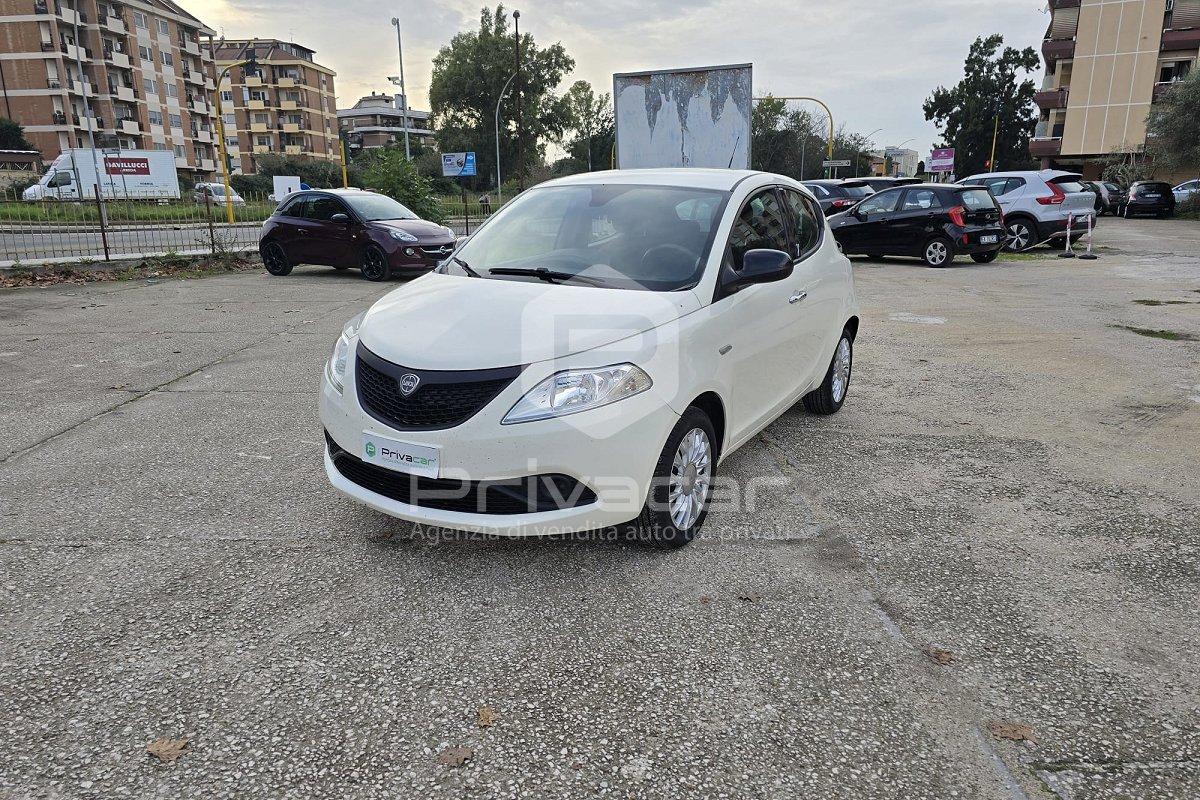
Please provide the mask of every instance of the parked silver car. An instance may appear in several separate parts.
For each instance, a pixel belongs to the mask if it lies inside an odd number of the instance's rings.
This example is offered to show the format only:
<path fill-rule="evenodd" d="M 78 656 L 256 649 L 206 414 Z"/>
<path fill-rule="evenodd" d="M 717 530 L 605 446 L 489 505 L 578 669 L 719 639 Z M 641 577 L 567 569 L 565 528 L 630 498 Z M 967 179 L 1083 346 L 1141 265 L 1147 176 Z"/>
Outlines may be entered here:
<path fill-rule="evenodd" d="M 1075 241 L 1086 233 L 1088 217 L 1095 226 L 1096 214 L 1095 207 L 1096 195 L 1081 184 L 1081 174 L 1048 169 L 1036 171 L 1015 171 L 978 174 L 960 180 L 959 184 L 987 186 L 998 200 L 1004 216 L 1008 237 L 1005 249 L 1015 253 L 1044 242 L 1060 241 L 1067 236 L 1069 224 L 1071 240 Z"/>

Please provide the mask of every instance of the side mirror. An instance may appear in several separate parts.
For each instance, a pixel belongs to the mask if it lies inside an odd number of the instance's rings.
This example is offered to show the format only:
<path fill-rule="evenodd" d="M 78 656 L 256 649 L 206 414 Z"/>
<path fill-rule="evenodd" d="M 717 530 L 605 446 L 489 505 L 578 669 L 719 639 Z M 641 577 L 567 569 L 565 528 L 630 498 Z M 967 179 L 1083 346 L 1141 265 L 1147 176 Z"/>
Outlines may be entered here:
<path fill-rule="evenodd" d="M 331 222 L 338 223 L 347 224 L 350 222 L 350 218 L 347 214 L 343 213 L 338 213 L 333 215 L 330 219 Z"/>
<path fill-rule="evenodd" d="M 857 208 L 853 208 L 850 213 L 855 218 L 860 221 L 866 220 L 867 213 Z"/>
<path fill-rule="evenodd" d="M 792 257 L 784 251 L 772 249 L 754 249 L 747 251 L 744 255 L 741 269 L 733 271 L 730 279 L 726 281 L 724 288 L 730 291 L 754 284 L 775 282 L 789 277 L 793 271 Z"/>

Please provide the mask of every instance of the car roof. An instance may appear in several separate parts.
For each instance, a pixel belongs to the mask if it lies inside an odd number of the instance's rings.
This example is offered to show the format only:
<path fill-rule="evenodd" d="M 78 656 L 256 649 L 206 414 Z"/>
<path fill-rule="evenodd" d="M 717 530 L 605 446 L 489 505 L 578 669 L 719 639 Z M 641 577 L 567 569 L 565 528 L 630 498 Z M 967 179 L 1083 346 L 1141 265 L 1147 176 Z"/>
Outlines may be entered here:
<path fill-rule="evenodd" d="M 770 173 L 748 170 L 696 168 L 648 168 L 634 169 L 610 170 L 576 174 L 547 181 L 538 186 L 561 186 L 617 183 L 621 184 L 642 185 L 681 186 L 728 191 L 747 178 L 758 176 L 776 177 Z"/>
<path fill-rule="evenodd" d="M 1061 170 L 1043 169 L 1045 170 L 1022 170 L 978 173 L 967 176 L 961 180 L 995 177 L 1017 177 L 1026 178 L 1035 177 L 1045 181 L 1055 178 L 1068 177 L 1081 178 L 1082 174 Z"/>

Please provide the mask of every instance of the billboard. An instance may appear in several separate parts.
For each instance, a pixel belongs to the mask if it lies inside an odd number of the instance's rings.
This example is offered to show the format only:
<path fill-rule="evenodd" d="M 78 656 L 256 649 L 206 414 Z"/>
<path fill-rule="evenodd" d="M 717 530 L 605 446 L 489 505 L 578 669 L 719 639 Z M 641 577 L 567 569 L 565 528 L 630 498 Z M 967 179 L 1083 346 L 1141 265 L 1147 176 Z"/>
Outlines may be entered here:
<path fill-rule="evenodd" d="M 697 167 L 749 169 L 751 156 L 752 64 L 733 65 L 615 74 L 613 94 L 616 129 L 616 160 L 618 168 Z"/>
<path fill-rule="evenodd" d="M 467 177 L 476 175 L 476 153 L 472 152 L 442 153 L 442 173 L 444 177 Z"/>
<path fill-rule="evenodd" d="M 930 158 L 926 165 L 926 171 L 931 173 L 938 172 L 954 172 L 955 148 L 936 148 L 931 151 Z"/>
<path fill-rule="evenodd" d="M 103 159 L 105 173 L 109 175 L 128 175 L 147 176 L 151 174 L 149 160 L 145 158 L 105 155 Z"/>

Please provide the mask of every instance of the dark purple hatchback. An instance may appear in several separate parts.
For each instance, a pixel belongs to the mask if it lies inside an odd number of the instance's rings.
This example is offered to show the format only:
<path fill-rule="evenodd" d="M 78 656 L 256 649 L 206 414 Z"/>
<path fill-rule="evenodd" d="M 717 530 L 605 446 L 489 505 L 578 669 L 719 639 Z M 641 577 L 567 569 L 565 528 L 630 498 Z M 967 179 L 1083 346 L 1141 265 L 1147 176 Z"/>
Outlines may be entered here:
<path fill-rule="evenodd" d="M 420 219 L 404 205 L 382 194 L 354 188 L 297 192 L 284 201 L 264 224 L 259 250 L 269 273 L 280 276 L 288 275 L 296 264 L 328 265 L 336 269 L 359 268 L 364 278 L 374 281 L 385 280 L 394 274 L 417 275 L 431 270 L 453 252 L 456 238 L 452 230 L 442 225 Z"/>

